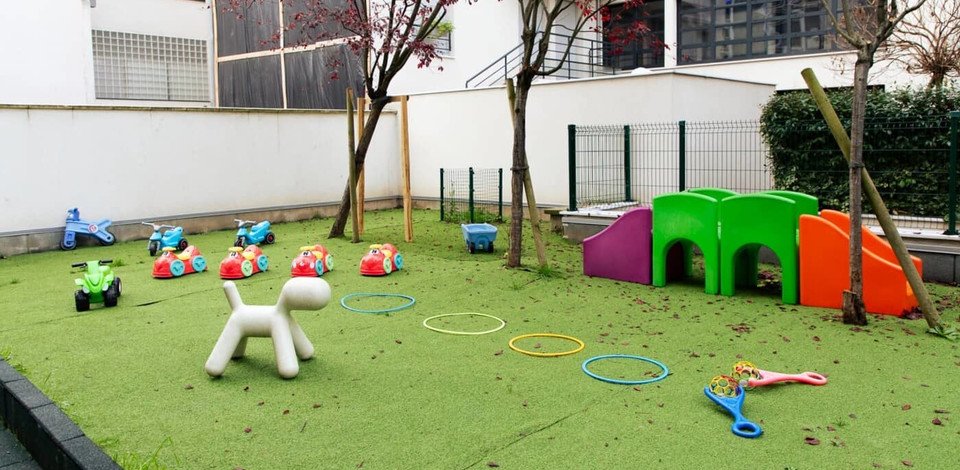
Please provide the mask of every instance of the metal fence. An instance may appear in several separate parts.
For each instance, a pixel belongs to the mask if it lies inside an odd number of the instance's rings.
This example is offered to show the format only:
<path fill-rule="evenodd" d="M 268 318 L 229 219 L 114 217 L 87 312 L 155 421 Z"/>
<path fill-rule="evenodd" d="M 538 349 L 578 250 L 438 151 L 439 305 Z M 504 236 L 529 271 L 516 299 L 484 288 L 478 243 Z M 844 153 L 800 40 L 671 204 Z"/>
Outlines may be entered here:
<path fill-rule="evenodd" d="M 848 168 L 822 121 L 792 124 L 780 140 L 782 148 L 771 149 L 760 134 L 760 122 L 680 122 L 615 126 L 568 126 L 569 168 L 569 209 L 618 207 L 626 203 L 649 206 L 656 195 L 699 187 L 719 187 L 743 193 L 779 189 L 807 192 L 819 198 L 822 208 L 848 210 L 847 192 Z M 901 228 L 941 230 L 956 235 L 958 125 L 960 112 L 953 112 L 948 116 L 932 116 L 927 120 L 866 122 L 864 158 L 881 195 Z M 802 165 L 774 167 L 770 151 L 787 156 L 793 150 L 802 161 Z M 907 160 L 909 164 L 892 169 L 870 168 L 870 162 L 881 158 Z M 884 148 L 869 147 L 872 136 L 884 134 Z M 865 202 L 864 212 L 869 225 L 871 207 Z M 817 138 L 823 145 L 807 146 Z"/>
<path fill-rule="evenodd" d="M 503 170 L 498 168 L 492 169 L 476 169 L 471 167 L 466 169 L 440 169 L 440 220 L 459 223 L 477 223 L 497 221 L 503 221 Z"/>

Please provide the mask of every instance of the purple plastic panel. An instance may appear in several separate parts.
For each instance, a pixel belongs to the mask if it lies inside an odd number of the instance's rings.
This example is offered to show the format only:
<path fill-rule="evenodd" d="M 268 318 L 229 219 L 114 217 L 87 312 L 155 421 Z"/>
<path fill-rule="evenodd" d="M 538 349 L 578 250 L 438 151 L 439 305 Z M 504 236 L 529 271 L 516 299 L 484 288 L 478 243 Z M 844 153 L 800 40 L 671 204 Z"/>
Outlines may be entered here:
<path fill-rule="evenodd" d="M 615 222 L 599 233 L 583 241 L 583 263 L 584 275 L 612 279 L 643 284 L 651 284 L 652 234 L 652 212 L 650 208 L 635 208 L 622 214 Z"/>

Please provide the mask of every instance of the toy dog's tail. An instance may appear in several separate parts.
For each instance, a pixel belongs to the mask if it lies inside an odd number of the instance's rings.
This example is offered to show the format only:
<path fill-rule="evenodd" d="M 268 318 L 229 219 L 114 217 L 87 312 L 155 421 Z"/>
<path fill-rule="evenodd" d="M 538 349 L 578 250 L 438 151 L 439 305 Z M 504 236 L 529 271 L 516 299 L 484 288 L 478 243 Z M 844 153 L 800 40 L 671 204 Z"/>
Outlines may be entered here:
<path fill-rule="evenodd" d="M 231 281 L 226 281 L 223 285 L 224 290 L 229 304 L 232 310 L 235 311 L 240 307 L 244 305 L 237 288 L 235 283 Z"/>

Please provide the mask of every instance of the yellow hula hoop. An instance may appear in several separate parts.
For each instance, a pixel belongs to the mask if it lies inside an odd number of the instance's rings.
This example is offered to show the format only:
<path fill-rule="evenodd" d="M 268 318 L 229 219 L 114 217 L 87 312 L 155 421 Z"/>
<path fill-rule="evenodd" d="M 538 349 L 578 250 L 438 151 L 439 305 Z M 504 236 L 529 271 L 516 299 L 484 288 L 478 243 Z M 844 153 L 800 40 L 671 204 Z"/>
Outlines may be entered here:
<path fill-rule="evenodd" d="M 505 321 L 497 317 L 487 314 L 472 312 L 464 312 L 462 313 L 452 313 L 433 316 L 423 320 L 422 325 L 428 329 L 438 332 L 455 335 L 482 335 L 495 332 L 505 327 Z M 484 331 L 474 332 L 459 331 L 447 330 L 435 327 L 429 325 L 428 322 L 434 319 L 455 316 L 463 316 L 465 315 L 480 316 L 490 318 L 500 322 L 500 325 L 492 329 Z"/>
<path fill-rule="evenodd" d="M 584 342 L 574 337 L 564 335 L 548 333 L 536 333 L 530 334 L 521 335 L 511 339 L 508 344 L 511 349 L 520 353 L 537 357 L 557 357 L 575 354 L 581 351 L 585 348 Z M 543 338 L 558 338 L 568 340 L 577 343 L 578 347 L 576 349 L 568 351 L 551 353 L 545 353 L 529 351 L 518 348 L 514 343 L 518 340 L 534 337 Z"/>

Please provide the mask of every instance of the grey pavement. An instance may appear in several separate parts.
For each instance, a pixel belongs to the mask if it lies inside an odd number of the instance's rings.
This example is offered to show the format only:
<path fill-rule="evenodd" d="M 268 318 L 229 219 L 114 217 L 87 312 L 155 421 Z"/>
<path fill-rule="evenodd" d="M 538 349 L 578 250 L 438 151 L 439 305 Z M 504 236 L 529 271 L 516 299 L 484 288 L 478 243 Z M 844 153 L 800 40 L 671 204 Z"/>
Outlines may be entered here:
<path fill-rule="evenodd" d="M 15 470 L 40 469 L 39 466 L 11 432 L 3 426 L 2 420 L 0 423 L 0 469 L 5 470 Z"/>

